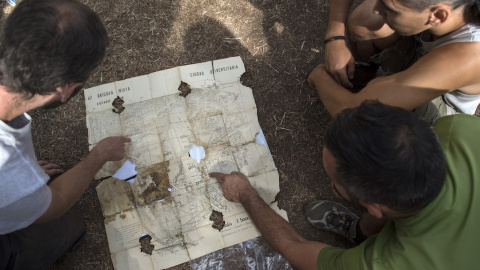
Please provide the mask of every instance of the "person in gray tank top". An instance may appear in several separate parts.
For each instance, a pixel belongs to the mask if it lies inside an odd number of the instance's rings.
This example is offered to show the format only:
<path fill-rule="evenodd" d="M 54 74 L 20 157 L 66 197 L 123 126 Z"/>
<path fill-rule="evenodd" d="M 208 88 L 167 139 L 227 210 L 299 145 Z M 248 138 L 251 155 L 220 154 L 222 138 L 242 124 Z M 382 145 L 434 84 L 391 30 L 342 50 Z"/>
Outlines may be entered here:
<path fill-rule="evenodd" d="M 325 38 L 325 64 L 316 66 L 308 75 L 308 84 L 317 90 L 322 101 L 330 113 L 334 116 L 343 109 L 358 106 L 362 101 L 374 99 L 392 105 L 415 111 L 418 116 L 431 124 L 441 116 L 459 113 L 474 114 L 480 102 L 480 33 L 480 15 L 479 0 L 426 0 L 422 1 L 404 0 L 367 0 L 354 9 L 348 18 L 348 27 L 346 21 L 353 0 L 331 0 L 329 23 Z M 377 77 L 379 66 L 384 76 Z M 348 34 L 348 47 L 345 41 L 346 27 Z"/>

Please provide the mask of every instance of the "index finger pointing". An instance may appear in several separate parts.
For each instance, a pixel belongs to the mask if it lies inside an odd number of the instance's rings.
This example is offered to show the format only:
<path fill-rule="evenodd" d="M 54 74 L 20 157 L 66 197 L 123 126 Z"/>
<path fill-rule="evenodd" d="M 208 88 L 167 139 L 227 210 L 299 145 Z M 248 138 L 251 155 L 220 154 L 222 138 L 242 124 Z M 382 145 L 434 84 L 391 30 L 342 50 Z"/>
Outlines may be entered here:
<path fill-rule="evenodd" d="M 215 178 L 219 180 L 223 180 L 226 175 L 226 174 L 218 172 L 212 172 L 208 174 L 210 175 L 209 176 L 213 178 Z"/>

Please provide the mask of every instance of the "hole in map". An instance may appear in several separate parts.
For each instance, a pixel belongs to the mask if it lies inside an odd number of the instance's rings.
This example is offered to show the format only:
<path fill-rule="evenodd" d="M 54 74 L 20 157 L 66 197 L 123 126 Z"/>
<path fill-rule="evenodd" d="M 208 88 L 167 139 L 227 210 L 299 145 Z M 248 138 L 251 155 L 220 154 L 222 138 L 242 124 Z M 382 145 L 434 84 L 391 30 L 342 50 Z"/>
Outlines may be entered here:
<path fill-rule="evenodd" d="M 254 81 L 255 83 L 255 79 L 251 73 L 247 71 L 241 75 L 240 80 L 241 84 L 252 89 L 254 85 L 255 87 Z"/>
<path fill-rule="evenodd" d="M 213 210 L 211 216 L 210 215 L 210 220 L 214 222 L 213 223 L 212 227 L 220 231 L 224 228 L 225 224 L 225 222 L 223 219 L 223 213 Z"/>
<path fill-rule="evenodd" d="M 189 94 L 191 93 L 191 87 L 186 83 L 182 81 L 178 89 L 180 92 L 179 96 L 185 97 Z"/>
<path fill-rule="evenodd" d="M 113 177 L 132 183 L 134 182 L 136 175 L 137 177 L 137 173 L 135 170 L 136 167 L 134 163 L 133 164 L 130 160 L 126 160 L 126 162 L 117 170 L 113 176 Z"/>
<path fill-rule="evenodd" d="M 205 158 L 205 151 L 204 147 L 193 144 L 191 149 L 189 151 L 189 156 L 194 159 L 197 163 L 198 164 L 200 164 L 200 161 Z"/>
<path fill-rule="evenodd" d="M 151 244 L 152 237 L 149 235 L 144 235 L 139 238 L 141 252 L 151 255 L 152 255 L 152 251 L 154 250 L 154 245 Z"/>
<path fill-rule="evenodd" d="M 120 114 L 125 108 L 126 107 L 122 106 L 124 104 L 124 100 L 117 96 L 112 103 L 112 106 L 115 108 L 111 110 L 115 113 L 116 113 Z"/>

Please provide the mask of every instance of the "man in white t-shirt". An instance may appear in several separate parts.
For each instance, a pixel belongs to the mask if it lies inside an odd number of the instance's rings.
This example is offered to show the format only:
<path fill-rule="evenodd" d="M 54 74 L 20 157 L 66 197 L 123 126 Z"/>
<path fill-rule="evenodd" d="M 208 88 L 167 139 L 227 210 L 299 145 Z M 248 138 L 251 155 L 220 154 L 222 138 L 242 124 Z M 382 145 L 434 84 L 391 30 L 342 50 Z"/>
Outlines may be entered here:
<path fill-rule="evenodd" d="M 6 21 L 0 37 L 0 173 L 1 177 L 0 182 L 0 269 L 44 269 L 51 265 L 55 260 L 75 245 L 84 233 L 83 219 L 78 213 L 70 209 L 87 188 L 98 170 L 108 161 L 123 159 L 125 154 L 124 145 L 131 140 L 124 137 L 112 137 L 104 139 L 95 146 L 84 160 L 49 183 L 50 176 L 62 172 L 58 166 L 44 162 L 38 162 L 34 152 L 31 136 L 31 117 L 25 112 L 40 107 L 57 107 L 79 92 L 87 79 L 102 63 L 108 43 L 107 32 L 100 19 L 90 8 L 74 0 L 23 0 L 14 10 Z"/>

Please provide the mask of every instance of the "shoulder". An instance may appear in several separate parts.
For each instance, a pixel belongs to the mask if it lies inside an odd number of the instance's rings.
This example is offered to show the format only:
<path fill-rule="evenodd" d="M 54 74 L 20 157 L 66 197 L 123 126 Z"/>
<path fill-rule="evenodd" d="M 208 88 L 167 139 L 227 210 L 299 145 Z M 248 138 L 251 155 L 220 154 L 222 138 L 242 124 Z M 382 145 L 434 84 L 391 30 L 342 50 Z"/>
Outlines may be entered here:
<path fill-rule="evenodd" d="M 14 136 L 7 131 L 6 131 L 1 128 L 0 129 L 0 171 L 3 171 L 3 167 L 5 163 L 8 163 L 12 161 L 12 160 L 16 160 L 20 158 L 19 152 L 16 145 L 16 140 Z"/>
<path fill-rule="evenodd" d="M 31 224 L 47 211 L 52 199 L 52 195 L 48 186 L 44 185 L 28 194 L 21 192 L 23 191 L 18 189 L 14 200 L 10 201 L 7 205 L 0 205 L 0 216 L 2 216 L 2 222 L 0 222 L 0 234 L 4 234 L 27 227 Z"/>
<path fill-rule="evenodd" d="M 452 33 L 448 38 L 449 39 L 453 41 L 460 42 L 480 42 L 480 24 L 476 23 L 470 23 L 461 27 Z"/>
<path fill-rule="evenodd" d="M 419 59 L 421 60 L 425 58 L 429 58 L 429 56 L 433 56 L 437 59 L 441 60 L 446 59 L 454 60 L 458 59 L 458 61 L 475 61 L 480 62 L 480 58 L 478 56 L 480 45 L 480 41 L 478 42 L 458 42 L 450 43 L 446 45 L 433 49 L 432 51 Z"/>
<path fill-rule="evenodd" d="M 451 91 L 468 86 L 475 85 L 480 82 L 480 42 L 470 42 L 468 43 L 453 43 L 435 49 L 419 59 L 415 64 L 403 72 L 399 73 L 398 77 L 402 79 L 409 79 L 405 82 L 410 85 L 415 84 L 423 87 L 427 89 L 441 89 Z M 418 80 L 416 82 L 407 81 L 412 79 Z"/>
<path fill-rule="evenodd" d="M 476 136 L 480 136 L 480 117 L 464 114 L 457 114 L 443 117 L 436 121 L 433 127 L 438 136 L 442 138 L 461 137 L 467 137 Z"/>
<path fill-rule="evenodd" d="M 461 114 L 454 115 L 443 117 L 436 121 L 433 127 L 435 132 L 438 136 L 441 145 L 445 152 L 448 152 L 454 149 L 463 148 L 468 152 L 477 153 L 480 157 L 480 144 L 477 143 L 480 136 L 480 118 L 476 116 Z"/>
<path fill-rule="evenodd" d="M 425 41 L 430 39 L 430 34 L 427 32 L 420 34 L 420 41 L 422 45 L 425 52 L 429 52 L 435 49 L 452 44 L 461 43 L 480 43 L 480 25 L 474 24 L 467 24 L 447 34 L 442 36 L 435 40 L 431 41 Z"/>
<path fill-rule="evenodd" d="M 321 250 L 318 255 L 317 260 L 317 265 L 318 269 L 327 269 L 331 270 L 340 269 L 348 269 L 355 270 L 366 269 L 366 266 L 371 259 L 369 255 L 366 251 L 367 247 L 371 245 L 365 243 L 372 239 L 368 238 L 365 242 L 358 246 L 353 248 L 347 249 L 336 247 L 327 247 Z"/>
<path fill-rule="evenodd" d="M 471 179 L 480 180 L 480 170 L 478 170 L 478 164 L 480 164 L 480 144 L 477 142 L 480 137 L 480 118 L 476 116 L 462 114 L 458 114 L 440 118 L 433 126 L 434 130 L 438 136 L 440 144 L 444 152 L 450 177 L 462 179 L 466 183 Z"/>

